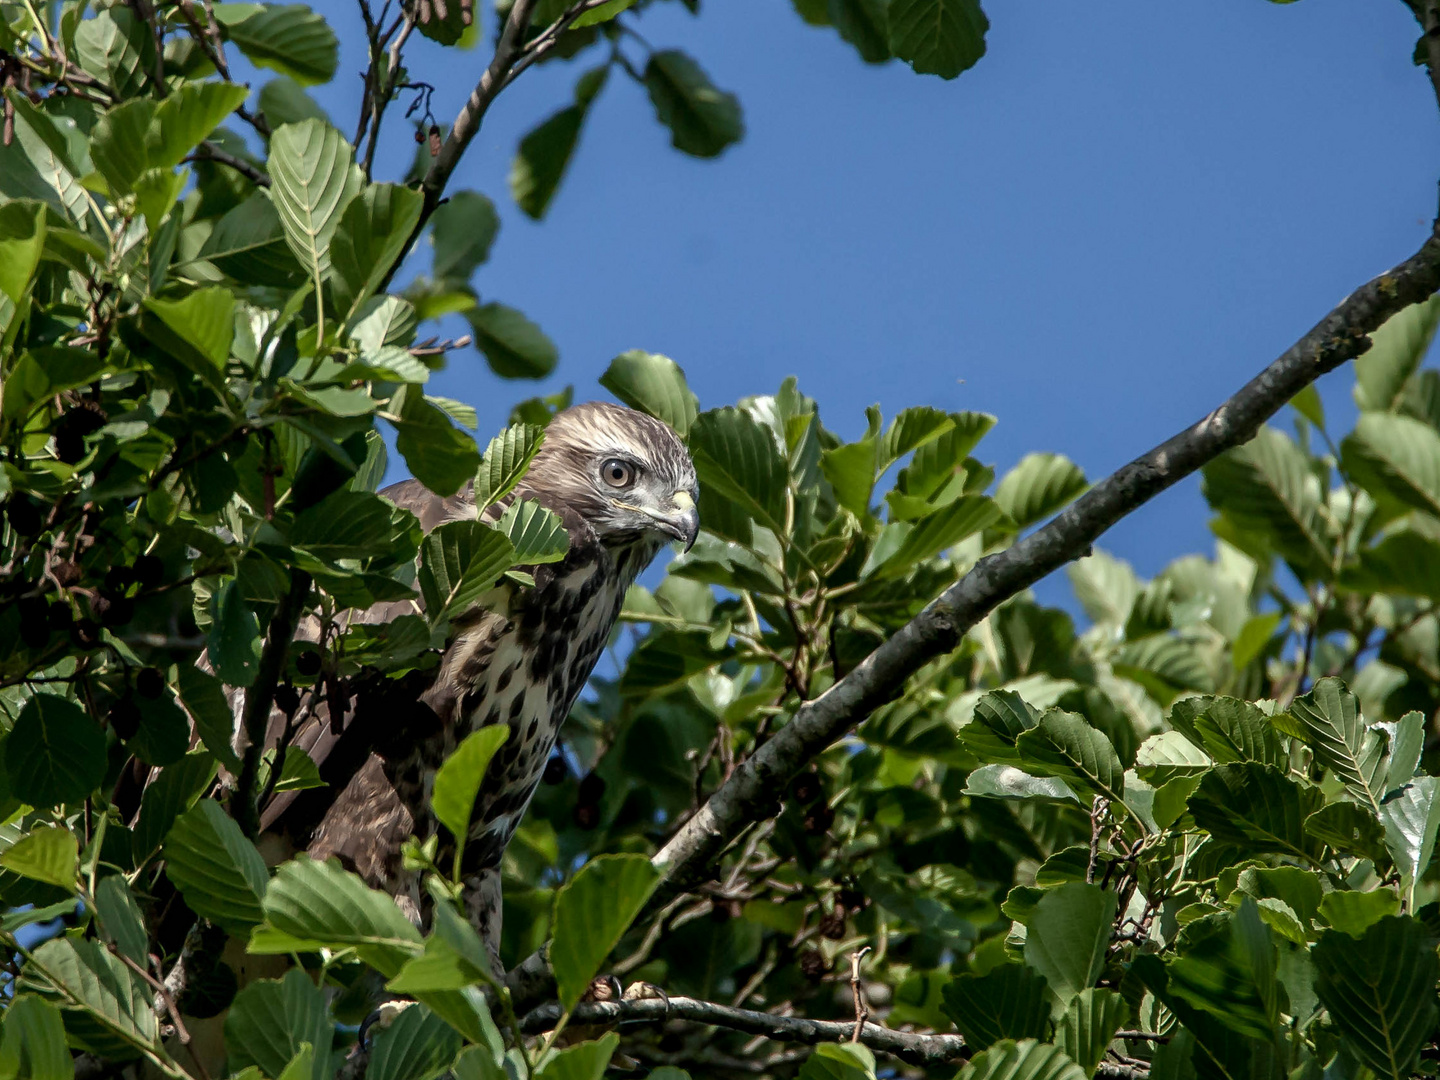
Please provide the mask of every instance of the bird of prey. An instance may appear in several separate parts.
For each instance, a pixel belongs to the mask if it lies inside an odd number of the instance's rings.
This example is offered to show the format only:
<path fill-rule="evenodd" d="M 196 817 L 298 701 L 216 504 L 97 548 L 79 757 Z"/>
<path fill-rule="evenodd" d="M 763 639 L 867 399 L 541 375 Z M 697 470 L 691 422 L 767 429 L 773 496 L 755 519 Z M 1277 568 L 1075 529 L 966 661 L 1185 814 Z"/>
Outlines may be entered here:
<path fill-rule="evenodd" d="M 488 595 L 484 607 L 452 619 L 452 635 L 428 684 L 400 683 L 410 702 L 397 702 L 394 687 L 366 721 L 361 705 L 338 725 L 319 715 L 292 739 L 317 760 L 323 779 L 336 758 L 350 757 L 348 784 L 296 828 L 285 820 L 305 807 L 279 799 L 266 808 L 264 822 L 289 831 L 314 858 L 338 857 L 373 885 L 393 893 L 411 918 L 421 919 L 423 904 L 415 878 L 401 869 L 400 846 L 413 834 L 422 840 L 441 831 L 428 806 L 435 771 L 462 739 L 483 726 L 507 723 L 511 734 L 492 760 L 475 805 L 463 863 L 465 905 L 498 970 L 501 910 L 499 876 L 500 860 L 540 780 L 560 729 L 604 648 L 629 586 L 667 541 L 693 545 L 698 529 L 696 473 L 685 447 L 669 426 L 638 411 L 605 403 L 587 403 L 562 411 L 550 421 L 540 450 L 511 498 L 533 499 L 562 518 L 570 543 L 564 561 L 532 567 L 534 587 L 507 584 Z M 473 487 L 441 499 L 412 479 L 385 489 L 379 494 L 416 514 L 426 532 L 444 523 L 478 516 Z M 373 623 L 417 609 L 406 602 L 380 605 L 355 617 Z"/>

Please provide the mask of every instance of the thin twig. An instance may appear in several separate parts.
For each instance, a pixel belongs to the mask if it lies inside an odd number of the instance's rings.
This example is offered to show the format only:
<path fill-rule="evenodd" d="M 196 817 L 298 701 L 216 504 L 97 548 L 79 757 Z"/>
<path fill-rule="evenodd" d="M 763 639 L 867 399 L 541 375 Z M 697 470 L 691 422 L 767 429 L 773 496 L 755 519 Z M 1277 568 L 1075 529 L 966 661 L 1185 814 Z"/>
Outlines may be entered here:
<path fill-rule="evenodd" d="M 569 1015 L 571 1025 L 614 1025 L 622 1023 L 680 1021 L 703 1024 L 760 1036 L 774 1041 L 812 1045 L 849 1041 L 855 1028 L 852 1022 L 826 1021 L 741 1009 L 688 997 L 671 996 L 666 999 L 642 999 L 578 1004 Z M 863 1025 L 859 1042 L 915 1066 L 938 1066 L 965 1060 L 971 1054 L 962 1036 L 955 1034 L 926 1034 L 898 1031 L 868 1021 Z M 550 1002 L 531 1011 L 520 1022 L 521 1031 L 530 1036 L 553 1030 L 563 1013 L 558 1002 Z M 1144 1075 L 1103 1062 L 1094 1075 L 1111 1080 L 1126 1080 Z"/>
<path fill-rule="evenodd" d="M 1089 856 L 1086 877 L 1086 883 L 1093 884 L 1099 853 L 1099 841 L 1103 817 L 1108 804 L 1104 797 L 1096 796 L 1092 802 L 1090 817 L 1091 829 L 1089 847 Z"/>
<path fill-rule="evenodd" d="M 855 1015 L 854 1025 L 850 1040 L 853 1043 L 859 1043 L 865 1022 L 870 1015 L 862 992 L 860 974 L 860 964 L 863 957 L 871 951 L 871 946 L 865 946 L 850 955 L 850 983 Z"/>
<path fill-rule="evenodd" d="M 191 1036 L 183 1021 L 181 1013 L 169 991 L 163 982 L 155 977 L 143 966 L 121 951 L 112 943 L 106 942 L 109 951 L 143 979 L 156 993 L 163 1007 L 170 1017 L 174 1025 L 177 1036 L 191 1057 L 203 1080 L 210 1080 L 208 1072 L 191 1044 Z M 152 955 L 148 958 L 159 968 L 158 957 Z"/>
<path fill-rule="evenodd" d="M 223 150 L 208 140 L 199 145 L 195 153 L 184 159 L 188 162 L 209 160 L 236 170 L 260 186 L 270 187 L 271 181 L 267 174 L 244 160 Z"/>

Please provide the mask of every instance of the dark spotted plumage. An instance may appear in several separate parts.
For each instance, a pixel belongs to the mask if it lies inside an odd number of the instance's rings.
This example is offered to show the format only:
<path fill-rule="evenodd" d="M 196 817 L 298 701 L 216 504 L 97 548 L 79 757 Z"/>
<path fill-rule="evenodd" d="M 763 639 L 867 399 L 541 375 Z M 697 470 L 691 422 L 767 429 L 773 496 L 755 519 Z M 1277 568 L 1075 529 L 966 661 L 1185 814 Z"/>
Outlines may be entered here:
<path fill-rule="evenodd" d="M 536 500 L 562 517 L 571 542 L 565 560 L 532 568 L 535 587 L 499 586 L 483 600 L 483 609 L 452 621 L 461 627 L 447 646 L 431 685 L 419 695 L 423 714 L 439 719 L 423 736 L 407 741 L 392 734 L 388 753 L 374 753 L 324 813 L 308 839 L 314 857 L 338 856 L 377 886 L 389 888 L 417 920 L 423 911 L 415 880 L 400 869 L 399 846 L 412 833 L 424 838 L 442 830 L 428 812 L 435 770 L 463 738 L 480 727 L 505 722 L 512 731 L 488 769 L 475 806 L 464 854 L 467 906 L 493 954 L 499 954 L 499 862 L 539 782 L 560 728 L 605 646 L 629 585 L 669 538 L 692 543 L 697 529 L 695 472 L 681 441 L 665 424 L 620 406 L 592 403 L 558 413 L 516 496 Z M 476 516 L 472 492 L 441 500 L 410 480 L 381 493 L 417 514 L 427 531 L 446 521 Z M 617 460 L 633 473 L 633 482 L 620 488 L 608 483 L 601 469 Z M 408 606 L 391 604 L 360 616 L 372 622 L 392 619 Z"/>

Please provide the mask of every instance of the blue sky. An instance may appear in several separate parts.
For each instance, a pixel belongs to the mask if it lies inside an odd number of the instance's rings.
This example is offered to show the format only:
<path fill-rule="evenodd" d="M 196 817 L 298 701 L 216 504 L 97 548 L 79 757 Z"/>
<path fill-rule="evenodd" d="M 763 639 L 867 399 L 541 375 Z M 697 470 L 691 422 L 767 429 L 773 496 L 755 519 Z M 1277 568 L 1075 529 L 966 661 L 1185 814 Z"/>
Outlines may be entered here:
<path fill-rule="evenodd" d="M 506 179 L 517 138 L 566 103 L 583 61 L 542 65 L 502 94 L 451 184 L 490 194 L 504 219 L 491 259 L 474 281 L 482 296 L 518 306 L 560 345 L 560 368 L 539 390 L 575 385 L 578 399 L 605 395 L 595 381 L 614 354 L 635 346 L 675 357 L 707 408 L 773 389 L 792 372 L 841 434 L 858 433 L 865 405 L 985 409 L 1000 419 L 978 454 L 1003 470 L 1030 449 L 1064 452 L 1097 478 L 1196 419 L 1284 349 L 1355 286 L 1413 252 L 1428 231 L 1440 175 L 1440 116 L 1424 72 L 1409 61 L 1418 28 L 1403 3 L 1348 0 L 1058 3 L 1052 0 L 991 1 L 987 56 L 951 83 L 896 64 L 868 67 L 832 31 L 805 26 L 786 3 L 706 0 L 697 19 L 676 3 L 656 4 L 639 25 L 652 46 L 684 48 L 745 105 L 746 138 L 717 161 L 695 161 L 671 149 L 641 87 L 612 77 L 592 113 L 570 173 L 545 222 L 531 223 L 510 204 Z M 1101 544 L 1151 574 L 1176 555 L 1210 546 L 1205 509 L 1193 479 L 1118 526 Z M 498 381 L 468 349 L 430 387 L 478 407 L 482 440 L 536 384 Z M 409 67 L 435 84 L 434 113 L 447 124 L 489 55 L 419 44 Z M 337 81 L 321 98 L 342 127 L 353 131 L 361 60 L 353 4 L 321 4 L 347 44 Z M 376 179 L 398 178 L 415 148 L 395 110 Z M 1351 374 L 1347 366 L 1320 385 L 1332 417 L 1348 423 Z M 1040 595 L 1054 603 L 1069 591 L 1053 578 Z"/>

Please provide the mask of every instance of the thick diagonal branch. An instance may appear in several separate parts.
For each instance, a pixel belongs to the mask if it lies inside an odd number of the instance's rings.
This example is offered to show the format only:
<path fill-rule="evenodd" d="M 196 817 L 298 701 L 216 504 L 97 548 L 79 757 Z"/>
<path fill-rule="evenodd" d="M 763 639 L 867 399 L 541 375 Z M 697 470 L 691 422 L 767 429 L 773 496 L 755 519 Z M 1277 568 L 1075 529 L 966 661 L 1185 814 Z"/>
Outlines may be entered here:
<path fill-rule="evenodd" d="M 777 799 L 800 769 L 873 711 L 900 694 L 907 679 L 928 661 L 954 650 L 963 636 L 1002 603 L 1067 563 L 1088 554 L 1093 543 L 1114 524 L 1225 451 L 1245 443 L 1300 390 L 1370 347 L 1367 335 L 1400 310 L 1440 291 L 1440 229 L 1439 225 L 1419 251 L 1409 259 L 1357 289 L 1276 360 L 1204 418 L 1111 474 L 1042 528 L 1002 552 L 983 558 L 971 571 L 822 695 L 804 704 L 778 733 L 745 761 L 652 859 L 664 880 L 652 903 L 660 903 L 704 879 L 723 850 L 746 828 L 776 812 Z M 548 966 L 537 952 L 512 971 L 508 980 L 518 1000 L 531 1003 L 548 994 Z"/>
<path fill-rule="evenodd" d="M 573 1025 L 613 1025 L 625 1023 L 679 1020 L 729 1029 L 782 1042 L 809 1045 L 850 1041 L 856 1026 L 854 1021 L 825 1021 L 774 1015 L 686 997 L 672 996 L 668 1000 L 648 999 L 628 1001 L 585 1003 L 575 1007 L 568 1022 Z M 962 1036 L 954 1034 L 922 1034 L 899 1031 L 865 1022 L 857 1040 L 873 1050 L 881 1051 L 914 1066 L 936 1066 L 964 1060 L 970 1055 Z M 562 1011 L 557 1002 L 534 1009 L 521 1020 L 521 1032 L 531 1036 L 552 1030 L 558 1022 Z M 1146 1075 L 1134 1069 L 1104 1062 L 1095 1075 L 1113 1080 L 1128 1080 Z"/>

